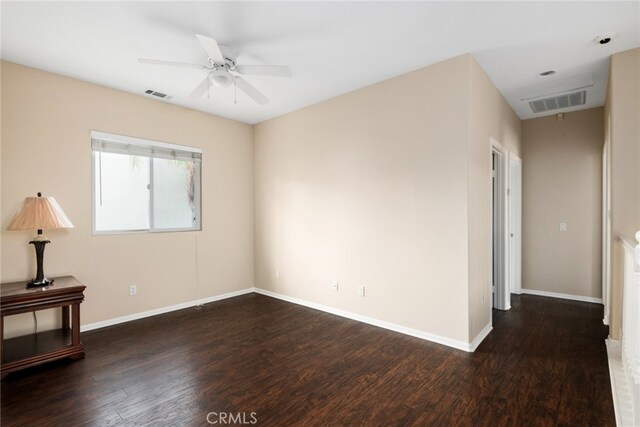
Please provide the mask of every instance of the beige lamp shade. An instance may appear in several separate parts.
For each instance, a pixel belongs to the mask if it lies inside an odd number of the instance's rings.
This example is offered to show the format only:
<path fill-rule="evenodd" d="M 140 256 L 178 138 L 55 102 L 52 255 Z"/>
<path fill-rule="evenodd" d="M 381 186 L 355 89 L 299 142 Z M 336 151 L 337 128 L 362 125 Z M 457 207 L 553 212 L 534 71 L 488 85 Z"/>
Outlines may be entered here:
<path fill-rule="evenodd" d="M 26 197 L 20 209 L 13 218 L 7 227 L 8 230 L 28 230 L 73 228 L 73 225 L 67 217 L 58 203 L 53 197 L 37 197 Z"/>

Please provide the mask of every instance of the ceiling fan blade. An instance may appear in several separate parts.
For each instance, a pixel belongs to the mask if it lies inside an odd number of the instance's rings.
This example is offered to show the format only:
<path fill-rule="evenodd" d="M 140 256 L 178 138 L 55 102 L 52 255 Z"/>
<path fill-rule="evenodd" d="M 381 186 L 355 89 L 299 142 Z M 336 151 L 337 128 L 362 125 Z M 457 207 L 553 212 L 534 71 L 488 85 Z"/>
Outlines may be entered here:
<path fill-rule="evenodd" d="M 216 64 L 221 65 L 225 65 L 225 60 L 223 55 L 218 44 L 214 39 L 204 36 L 196 34 L 196 36 L 199 40 L 211 60 Z"/>
<path fill-rule="evenodd" d="M 267 65 L 236 65 L 235 69 L 238 73 L 248 75 L 270 76 L 285 77 L 291 77 L 292 75 L 291 69 L 287 66 Z"/>
<path fill-rule="evenodd" d="M 235 77 L 235 81 L 238 88 L 240 89 L 257 103 L 257 104 L 262 105 L 269 103 L 269 99 L 263 94 L 241 77 Z"/>
<path fill-rule="evenodd" d="M 188 68 L 203 69 L 207 67 L 197 64 L 185 63 L 181 62 L 169 61 L 149 59 L 143 58 L 138 58 L 138 62 L 143 64 L 160 65 L 171 66 L 175 66 Z"/>
<path fill-rule="evenodd" d="M 208 74 L 206 78 L 201 81 L 191 93 L 189 96 L 195 98 L 201 98 L 206 94 L 207 94 L 210 89 L 210 85 L 211 87 Z"/>

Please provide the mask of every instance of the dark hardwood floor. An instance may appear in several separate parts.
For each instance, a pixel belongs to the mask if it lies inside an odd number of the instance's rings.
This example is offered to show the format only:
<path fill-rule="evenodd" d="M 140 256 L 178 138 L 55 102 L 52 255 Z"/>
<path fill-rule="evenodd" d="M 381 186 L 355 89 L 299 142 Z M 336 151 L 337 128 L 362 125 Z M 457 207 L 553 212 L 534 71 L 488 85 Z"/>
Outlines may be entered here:
<path fill-rule="evenodd" d="M 494 329 L 474 354 L 468 353 L 255 294 L 249 295 L 82 334 L 87 358 L 74 363 L 60 362 L 9 375 L 1 384 L 1 426 L 157 425 L 207 426 L 207 413 L 217 412 L 209 419 L 223 425 L 219 413 L 244 414 L 246 423 L 256 420 L 263 426 L 314 425 L 428 426 L 432 425 L 615 426 L 605 346 L 606 328 L 602 324 L 602 306 L 527 295 L 513 298 L 513 308 L 507 312 L 494 312 Z"/>

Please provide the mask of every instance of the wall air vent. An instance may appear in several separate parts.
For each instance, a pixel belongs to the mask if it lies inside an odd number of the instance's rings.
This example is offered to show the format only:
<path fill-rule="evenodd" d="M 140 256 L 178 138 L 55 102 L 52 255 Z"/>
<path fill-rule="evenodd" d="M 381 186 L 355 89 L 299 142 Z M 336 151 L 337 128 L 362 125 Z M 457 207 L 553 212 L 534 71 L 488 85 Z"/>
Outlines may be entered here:
<path fill-rule="evenodd" d="M 171 97 L 166 94 L 149 89 L 144 92 L 149 95 L 150 95 L 163 99 L 170 99 Z"/>
<path fill-rule="evenodd" d="M 562 95 L 529 101 L 529 103 L 534 113 L 539 113 L 564 108 L 568 108 L 583 105 L 586 103 L 586 90 L 581 90 L 583 91 L 574 92 Z"/>

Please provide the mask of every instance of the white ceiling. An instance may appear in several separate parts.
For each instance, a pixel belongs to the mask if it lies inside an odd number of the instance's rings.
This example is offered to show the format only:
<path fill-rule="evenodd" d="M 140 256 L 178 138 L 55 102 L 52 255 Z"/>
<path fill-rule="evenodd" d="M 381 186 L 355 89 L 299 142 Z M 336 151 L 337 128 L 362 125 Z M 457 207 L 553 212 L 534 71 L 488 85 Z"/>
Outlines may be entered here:
<path fill-rule="evenodd" d="M 534 117 L 527 103 L 520 100 L 519 91 L 530 93 L 552 81 L 588 74 L 593 76 L 594 86 L 588 90 L 586 108 L 603 105 L 609 55 L 640 46 L 640 2 L 319 2 L 42 2 L 4 2 L 2 6 L 2 59 L 139 94 L 150 88 L 171 95 L 169 102 L 249 123 L 256 123 L 318 102 L 470 51 L 521 118 Z M 204 71 L 139 64 L 137 57 L 205 63 L 206 55 L 195 36 L 198 32 L 239 50 L 237 63 L 290 65 L 294 78 L 245 77 L 272 100 L 269 104 L 260 107 L 239 91 L 237 104 L 233 104 L 233 89 L 215 89 L 213 99 L 190 99 L 187 94 L 204 78 Z M 618 33 L 610 44 L 602 46 L 592 41 L 597 35 L 609 32 Z M 558 70 L 556 75 L 541 80 L 535 74 L 550 69 Z"/>

